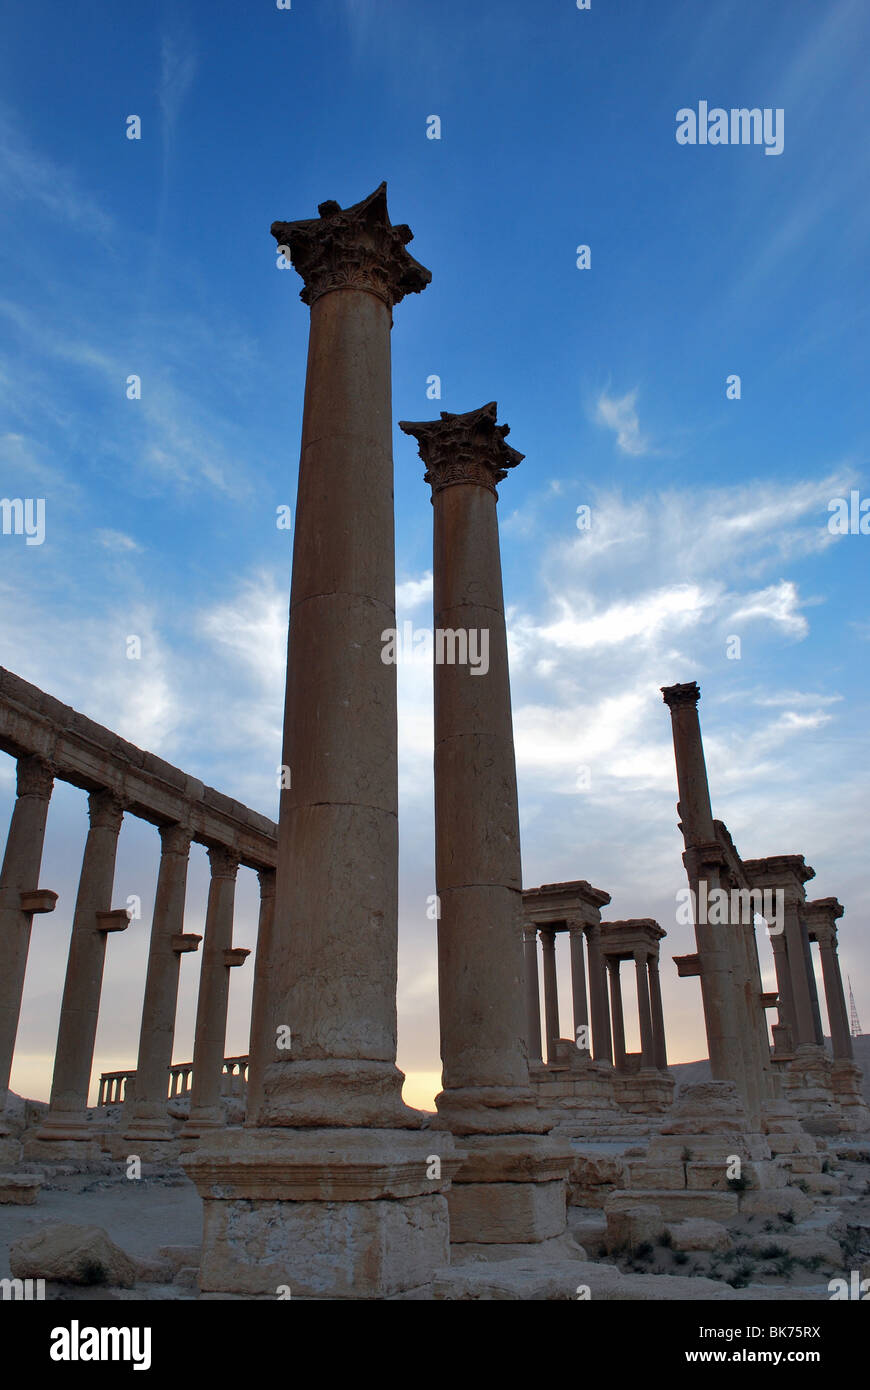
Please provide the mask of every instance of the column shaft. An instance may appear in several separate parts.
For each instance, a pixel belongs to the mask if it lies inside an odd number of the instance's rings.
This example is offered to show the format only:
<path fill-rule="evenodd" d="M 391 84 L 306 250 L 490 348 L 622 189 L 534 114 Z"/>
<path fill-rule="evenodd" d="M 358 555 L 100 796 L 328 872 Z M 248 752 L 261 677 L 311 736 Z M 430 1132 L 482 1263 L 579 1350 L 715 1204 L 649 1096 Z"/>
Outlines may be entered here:
<path fill-rule="evenodd" d="M 587 997 L 585 958 L 585 937 L 582 923 L 569 924 L 574 1035 L 575 1044 L 581 1035 L 588 1039 L 589 1021 Z M 592 1050 L 586 1045 L 581 1051 L 588 1053 Z"/>
<path fill-rule="evenodd" d="M 220 1126 L 224 1123 L 221 1095 L 229 989 L 229 970 L 224 955 L 232 946 L 235 886 L 239 860 L 234 853 L 222 847 L 208 849 L 211 870 L 196 1017 L 190 1116 L 185 1132 L 194 1134 L 202 1129 Z"/>
<path fill-rule="evenodd" d="M 641 1045 L 641 1065 L 644 1070 L 655 1067 L 655 1057 L 649 989 L 648 984 L 647 957 L 645 952 L 636 951 L 634 955 L 636 973 L 638 1010 Z"/>
<path fill-rule="evenodd" d="M 69 1131 L 69 1137 L 79 1137 L 87 1132 L 85 1118 L 98 1022 L 106 948 L 107 932 L 98 924 L 97 913 L 110 911 L 118 840 L 124 807 L 112 792 L 99 791 L 90 793 L 88 800 L 90 825 L 84 852 L 74 915 L 60 1017 L 49 1111 L 44 1120 L 45 1137 L 61 1137 L 60 1130 Z"/>
<path fill-rule="evenodd" d="M 650 956 L 648 964 L 649 970 L 649 980 L 652 1020 L 655 1066 L 663 1071 L 667 1070 L 667 1054 L 666 1035 L 661 990 L 658 957 Z"/>
<path fill-rule="evenodd" d="M 540 989 L 538 967 L 537 929 L 534 924 L 528 924 L 524 929 L 527 1048 L 530 1061 L 542 1061 L 542 1050 L 540 999 Z"/>
<path fill-rule="evenodd" d="M 170 1138 L 171 1131 L 167 1121 L 168 1081 L 173 1052 L 181 955 L 172 942 L 183 933 L 186 891 L 191 834 L 184 826 L 174 824 L 160 828 L 161 854 L 153 915 L 141 1022 L 134 1094 L 127 1133 L 154 1138 Z"/>
<path fill-rule="evenodd" d="M 614 1064 L 617 1070 L 626 1071 L 626 1050 L 623 1006 L 620 973 L 620 960 L 615 956 L 606 956 L 606 965 L 609 973 L 610 997 L 614 1052 Z"/>
<path fill-rule="evenodd" d="M 831 932 L 831 935 L 819 938 L 819 943 L 828 1018 L 831 1031 L 832 1047 L 834 1058 L 853 1060 L 853 1051 L 850 1028 L 835 938 Z"/>
<path fill-rule="evenodd" d="M 556 934 L 554 928 L 541 928 L 541 934 L 543 961 L 545 1018 L 548 1063 L 553 1064 L 556 1059 L 556 1044 L 560 1037 L 560 1028 L 557 975 L 555 953 Z"/>
<path fill-rule="evenodd" d="M 260 903 L 251 1016 L 247 1089 L 247 1123 L 254 1124 L 261 1104 L 265 1067 L 272 1058 L 277 1056 L 276 1037 L 272 1035 L 268 1007 L 271 970 L 270 965 L 273 931 L 276 875 L 273 869 L 266 868 L 258 871 L 260 890 Z"/>
<path fill-rule="evenodd" d="M 600 942 L 600 925 L 594 924 L 587 928 L 590 1002 L 592 1021 L 593 1055 L 595 1061 L 613 1062 L 613 1056 L 609 1009 L 607 995 L 606 969 Z"/>
<path fill-rule="evenodd" d="M 49 802 L 53 786 L 53 773 L 49 765 L 37 757 L 21 757 L 17 764 L 17 792 L 0 877 L 0 1114 L 5 1107 L 23 993 L 33 914 L 20 907 L 21 894 L 38 888 Z"/>

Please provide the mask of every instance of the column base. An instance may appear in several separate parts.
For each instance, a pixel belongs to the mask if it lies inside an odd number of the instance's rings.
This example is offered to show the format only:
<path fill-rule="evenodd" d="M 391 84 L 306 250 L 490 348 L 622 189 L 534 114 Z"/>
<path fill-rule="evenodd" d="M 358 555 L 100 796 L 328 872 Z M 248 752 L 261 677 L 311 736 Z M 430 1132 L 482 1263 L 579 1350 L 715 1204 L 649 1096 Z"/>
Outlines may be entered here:
<path fill-rule="evenodd" d="M 435 1099 L 438 1115 L 435 1127 L 448 1129 L 454 1135 L 538 1135 L 546 1133 L 552 1124 L 539 1110 L 536 1090 L 530 1086 L 520 1087 L 482 1087 L 445 1088 Z"/>
<path fill-rule="evenodd" d="M 463 1161 L 448 1194 L 451 1249 L 470 1258 L 470 1247 L 499 1247 L 502 1252 L 496 1258 L 514 1258 L 516 1246 L 538 1246 L 567 1236 L 567 1178 L 572 1156 L 570 1146 L 537 1133 L 505 1135 L 473 1135 L 457 1140 L 456 1150 Z"/>
<path fill-rule="evenodd" d="M 180 1132 L 181 1140 L 195 1139 L 211 1131 L 225 1129 L 227 1124 L 226 1117 L 222 1106 L 201 1106 L 191 1110 L 189 1117 L 184 1123 Z"/>
<path fill-rule="evenodd" d="M 387 1298 L 430 1286 L 434 1271 L 448 1260 L 448 1220 L 446 1192 L 458 1164 L 451 1136 L 444 1133 L 410 1133 L 406 1130 L 246 1128 L 206 1140 L 183 1163 L 204 1202 L 204 1231 L 199 1283 L 203 1295 L 228 1294 L 277 1298 L 283 1288 L 294 1298 L 355 1300 Z"/>
<path fill-rule="evenodd" d="M 393 1063 L 354 1059 L 330 1059 L 326 1060 L 290 1060 L 271 1063 L 264 1072 L 263 1095 L 257 1116 L 248 1117 L 255 1127 L 323 1128 L 420 1129 L 424 1121 L 423 1113 L 406 1106 L 402 1099 L 403 1074 Z"/>
<path fill-rule="evenodd" d="M 35 1136 L 38 1140 L 51 1141 L 73 1141 L 102 1140 L 102 1131 L 88 1120 L 86 1111 L 49 1111 L 44 1116 Z"/>

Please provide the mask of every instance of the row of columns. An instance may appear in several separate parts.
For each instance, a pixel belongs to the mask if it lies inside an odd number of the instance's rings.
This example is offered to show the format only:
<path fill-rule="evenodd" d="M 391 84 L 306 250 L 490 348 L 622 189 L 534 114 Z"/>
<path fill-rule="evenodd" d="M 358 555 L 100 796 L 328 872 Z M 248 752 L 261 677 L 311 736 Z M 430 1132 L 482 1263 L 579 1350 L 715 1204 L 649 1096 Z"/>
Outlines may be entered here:
<path fill-rule="evenodd" d="M 128 911 L 111 907 L 118 839 L 125 811 L 122 800 L 109 789 L 96 789 L 88 795 L 89 829 L 82 860 L 62 1000 L 49 1105 L 39 1135 L 46 1139 L 77 1139 L 91 1136 L 86 1115 L 100 1005 L 108 934 L 128 928 Z M 181 955 L 197 950 L 202 937 L 183 930 L 191 831 L 176 823 L 159 827 L 161 851 L 142 1012 L 136 1075 L 126 1131 L 132 1137 L 170 1139 L 166 1108 L 168 1071 L 171 1067 Z M 58 895 L 38 889 L 47 817 L 55 774 L 50 762 L 30 754 L 17 759 L 17 791 L 0 879 L 0 1093 L 5 1107 L 21 1008 L 33 914 L 52 909 Z M 221 1094 L 230 969 L 242 964 L 249 952 L 231 946 L 238 857 L 222 845 L 208 848 L 211 872 L 197 1010 L 189 1131 L 193 1137 L 203 1129 L 222 1123 Z M 262 926 L 274 895 L 274 869 L 260 869 Z"/>
<path fill-rule="evenodd" d="M 618 1070 L 626 1070 L 627 1061 L 620 965 L 622 957 L 613 952 L 602 952 L 601 925 L 568 921 L 565 929 L 569 934 L 573 1013 L 575 1041 L 591 1031 L 593 1061 L 615 1063 Z M 561 1037 L 555 945 L 558 927 L 524 924 L 526 1024 L 529 1060 L 542 1061 L 541 1021 L 537 939 L 540 934 L 543 966 L 544 1018 L 548 1063 L 556 1061 L 556 1046 Z M 635 964 L 642 1068 L 667 1069 L 667 1056 L 658 960 L 657 954 L 638 946 L 631 954 Z M 589 956 L 588 999 L 585 954 Z"/>

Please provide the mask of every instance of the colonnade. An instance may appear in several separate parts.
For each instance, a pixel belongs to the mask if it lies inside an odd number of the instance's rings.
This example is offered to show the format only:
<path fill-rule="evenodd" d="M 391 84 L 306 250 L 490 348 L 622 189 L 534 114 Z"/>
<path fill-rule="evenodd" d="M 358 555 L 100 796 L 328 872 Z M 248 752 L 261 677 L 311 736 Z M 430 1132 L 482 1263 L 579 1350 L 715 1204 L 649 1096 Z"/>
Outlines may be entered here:
<path fill-rule="evenodd" d="M 164 1139 L 172 1137 L 166 1111 L 168 1079 L 172 1060 L 181 956 L 198 948 L 202 937 L 184 931 L 184 910 L 190 846 L 195 841 L 207 846 L 211 869 L 198 1000 L 191 1103 L 191 1133 L 222 1121 L 220 1099 L 230 970 L 242 964 L 249 952 L 232 946 L 234 890 L 238 868 L 243 863 L 259 871 L 262 896 L 268 899 L 274 887 L 275 825 L 65 707 L 11 673 L 0 669 L 0 747 L 17 759 L 17 791 L 0 878 L 0 1097 L 5 1107 L 19 1021 L 33 917 L 54 909 L 58 895 L 39 886 L 49 805 L 56 778 L 74 783 L 88 792 L 89 829 L 82 859 L 63 992 L 49 1105 L 38 1136 L 47 1140 L 87 1139 L 94 1134 L 86 1116 L 108 938 L 131 925 L 128 909 L 111 907 L 118 840 L 125 814 L 133 814 L 157 824 L 161 848 L 139 1037 L 134 1096 L 124 1123 L 129 1137 Z M 52 705 L 64 714 L 54 723 L 50 718 Z"/>

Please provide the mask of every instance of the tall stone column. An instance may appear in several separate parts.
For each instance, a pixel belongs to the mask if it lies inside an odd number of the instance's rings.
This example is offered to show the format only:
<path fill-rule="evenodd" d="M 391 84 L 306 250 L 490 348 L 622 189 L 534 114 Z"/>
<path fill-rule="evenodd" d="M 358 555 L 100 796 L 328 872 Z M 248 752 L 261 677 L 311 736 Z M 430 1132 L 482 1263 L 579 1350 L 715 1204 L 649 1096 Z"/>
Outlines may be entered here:
<path fill-rule="evenodd" d="M 195 1137 L 208 1129 L 224 1127 L 224 1116 L 221 1095 L 229 990 L 229 970 L 226 956 L 232 947 L 235 887 L 240 858 L 232 851 L 220 845 L 208 849 L 211 872 L 196 1015 L 190 1114 L 184 1129 L 185 1138 Z"/>
<path fill-rule="evenodd" d="M 601 944 L 601 929 L 598 923 L 587 926 L 590 1004 L 592 1023 L 593 1057 L 596 1062 L 613 1062 L 613 1055 L 607 991 L 606 969 Z"/>
<path fill-rule="evenodd" d="M 785 889 L 784 912 L 784 932 L 790 973 L 792 997 L 795 1014 L 795 1046 L 808 1044 L 819 1045 L 816 1029 L 816 1022 L 809 976 L 811 964 L 807 959 L 804 938 L 806 929 L 801 919 L 801 899 L 799 891 L 788 885 Z"/>
<path fill-rule="evenodd" d="M 529 1061 L 542 1061 L 541 1019 L 537 945 L 537 928 L 534 923 L 527 923 L 524 928 L 526 1003 L 527 1037 L 527 1046 Z"/>
<path fill-rule="evenodd" d="M 609 973 L 611 1010 L 614 1051 L 614 1064 L 617 1070 L 626 1071 L 626 1050 L 623 1006 L 620 975 L 620 959 L 614 956 L 606 956 L 606 966 Z"/>
<path fill-rule="evenodd" d="M 582 1037 L 587 1039 L 586 1045 L 578 1050 L 589 1055 L 591 1050 L 588 1044 L 589 1024 L 586 983 L 584 923 L 577 921 L 568 922 L 570 948 L 573 1014 L 575 1044 Z"/>
<path fill-rule="evenodd" d="M 269 1035 L 268 1000 L 270 981 L 270 961 L 274 916 L 276 874 L 273 868 L 258 869 L 260 900 L 251 1017 L 247 1090 L 247 1124 L 253 1124 L 262 1102 L 262 1091 L 265 1065 L 272 1054 L 272 1041 Z"/>
<path fill-rule="evenodd" d="M 399 424 L 417 440 L 432 492 L 433 520 L 436 887 L 441 905 L 438 941 L 443 1090 L 436 1099 L 441 1124 L 453 1130 L 466 1160 L 449 1194 L 453 1258 L 464 1258 L 485 1247 L 520 1243 L 533 1245 L 565 1234 L 565 1160 L 560 1149 L 534 1137 L 549 1127 L 536 1107 L 523 1042 L 522 884 L 516 774 L 495 487 L 523 457 L 505 443 L 508 427 L 497 423 L 497 406 L 494 402 L 462 415 L 443 412 L 438 421 Z M 548 1035 L 556 1022 L 553 960 L 543 928 Z"/>
<path fill-rule="evenodd" d="M 45 760 L 31 756 L 21 756 L 17 762 L 17 792 L 0 877 L 0 1133 L 5 1129 L 2 1118 L 6 1105 L 25 979 L 27 960 L 34 910 L 51 910 L 48 902 L 41 906 L 26 905 L 24 899 L 34 902 L 39 880 L 49 802 L 53 786 L 53 768 Z"/>
<path fill-rule="evenodd" d="M 548 1064 L 556 1061 L 556 1044 L 560 1037 L 560 1028 L 557 975 L 555 953 L 556 931 L 551 927 L 543 927 L 540 931 L 542 946 L 544 989 L 545 1019 Z"/>
<path fill-rule="evenodd" d="M 647 952 L 637 949 L 634 953 L 637 987 L 638 1014 L 641 1045 L 641 1067 L 645 1070 L 655 1067 L 655 1058 L 649 988 L 648 983 Z"/>
<path fill-rule="evenodd" d="M 778 990 L 778 1010 L 779 1024 L 787 1029 L 787 1046 L 789 1050 L 793 1049 L 797 1035 L 796 1016 L 791 978 L 791 973 L 785 940 L 783 932 L 770 935 Z"/>
<path fill-rule="evenodd" d="M 173 1052 L 181 953 L 197 948 L 200 938 L 183 932 L 191 831 L 181 823 L 159 827 L 161 853 L 154 907 L 140 1033 L 134 1092 L 125 1133 L 128 1138 L 166 1140 L 174 1135 L 167 1115 L 168 1077 Z"/>
<path fill-rule="evenodd" d="M 47 1139 L 88 1139 L 94 1132 L 87 1123 L 86 1114 L 103 979 L 107 933 L 127 928 L 130 919 L 125 911 L 111 912 L 111 906 L 118 838 L 125 808 L 112 791 L 101 790 L 90 793 L 88 800 L 90 826 L 84 852 L 72 927 L 66 976 L 62 1000 L 50 1104 L 37 1137 Z"/>
<path fill-rule="evenodd" d="M 272 233 L 305 282 L 301 297 L 311 311 L 292 569 L 283 758 L 291 774 L 281 794 L 276 888 L 266 1007 L 268 1052 L 258 1108 L 242 1131 L 202 1145 L 187 1165 L 204 1199 L 204 1245 L 199 1284 L 206 1291 L 270 1293 L 288 1284 L 296 1297 L 351 1299 L 385 1297 L 425 1285 L 447 1257 L 446 1190 L 453 1167 L 451 1138 L 422 1131 L 422 1116 L 403 1105 L 396 1051 L 398 837 L 396 669 L 385 654 L 384 633 L 396 628 L 390 342 L 393 307 L 406 295 L 424 290 L 431 274 L 406 251 L 411 229 L 389 223 L 385 185 L 352 208 L 322 202 L 316 219 L 273 224 Z"/>
<path fill-rule="evenodd" d="M 686 851 L 684 859 L 695 906 L 695 929 L 707 1039 L 713 1080 L 734 1081 L 754 1128 L 760 1121 L 759 1081 L 747 1064 L 745 1044 L 741 1034 L 741 1013 L 740 994 L 745 982 L 733 979 L 737 968 L 727 926 L 710 923 L 707 907 L 710 895 L 719 888 L 724 852 L 716 840 L 697 707 L 701 692 L 695 682 L 662 688 L 663 698 L 671 713 L 679 795 L 679 812 Z"/>
<path fill-rule="evenodd" d="M 654 1065 L 660 1070 L 667 1071 L 667 1053 L 666 1036 L 662 1000 L 658 957 L 651 955 L 648 962 L 650 997 L 652 1018 Z"/>
<path fill-rule="evenodd" d="M 853 1051 L 850 1027 L 838 956 L 836 928 L 832 920 L 827 926 L 816 925 L 815 932 L 819 946 L 827 1010 L 831 1034 L 833 1056 L 837 1059 L 853 1060 Z"/>

